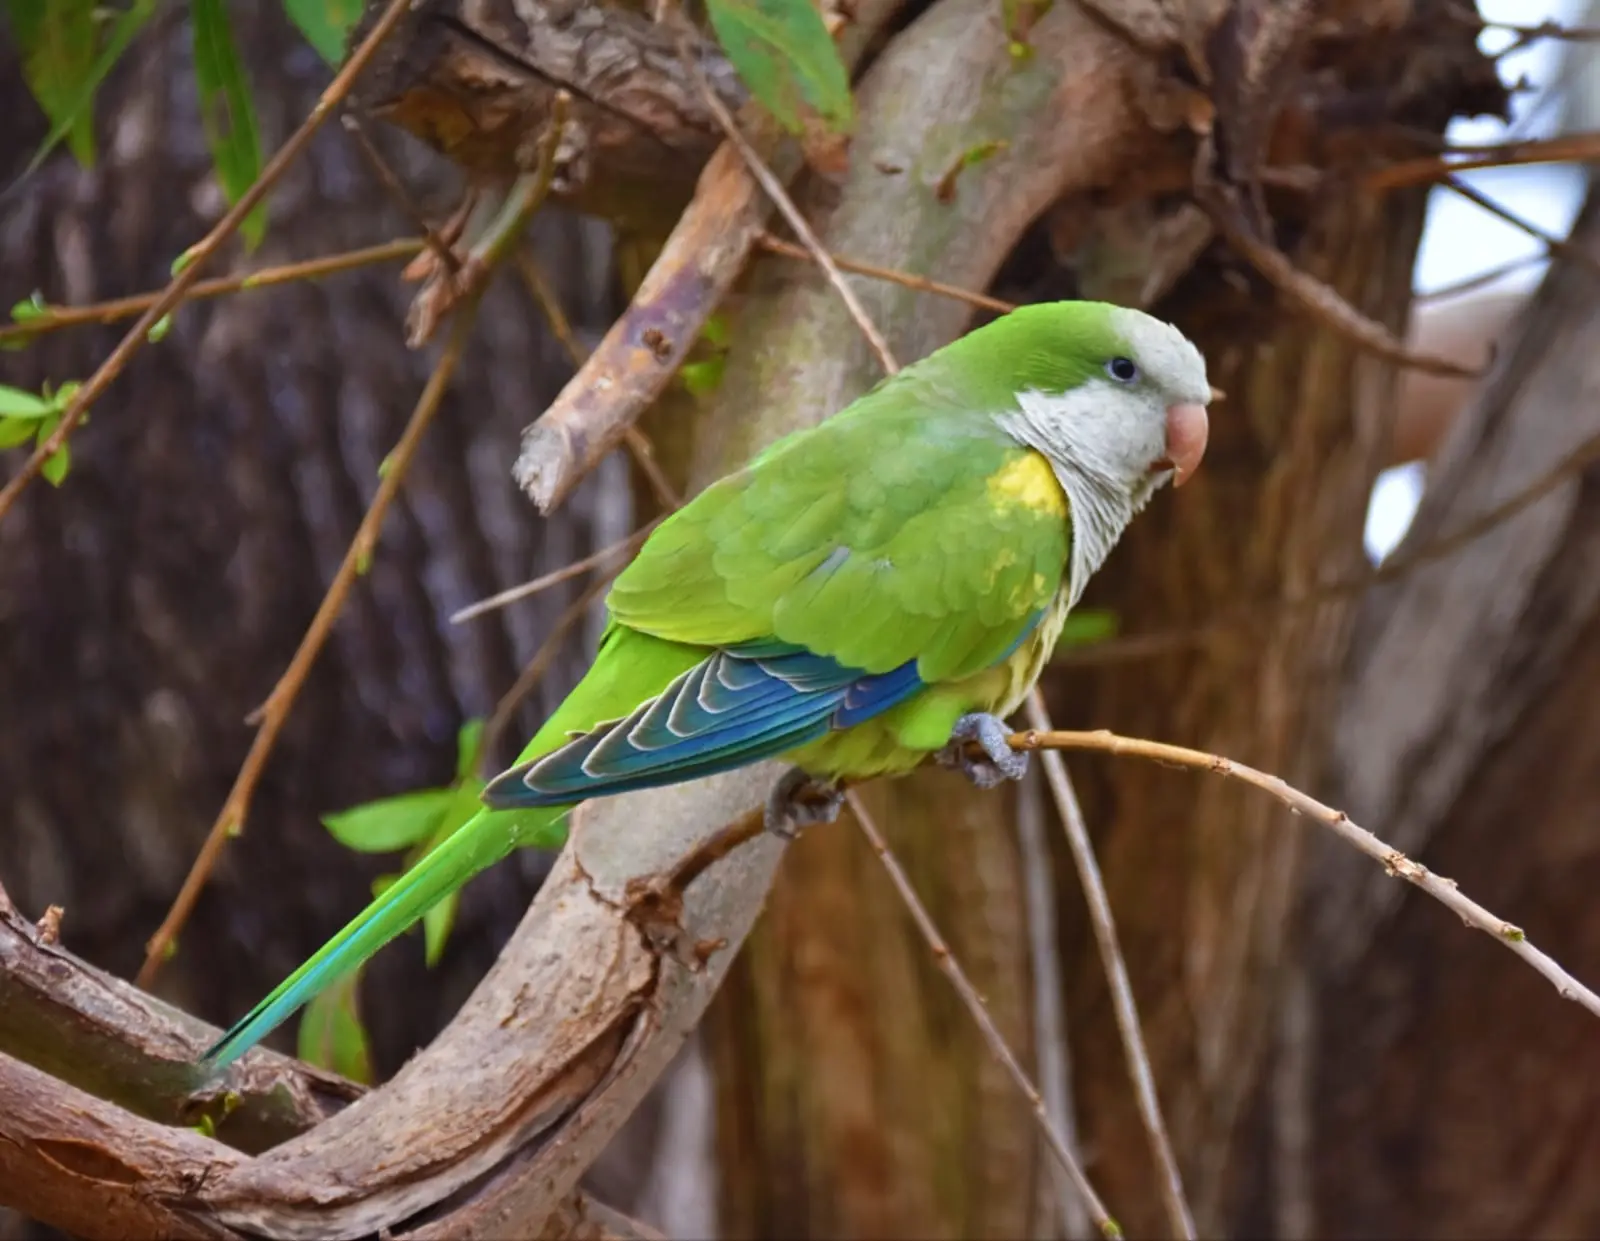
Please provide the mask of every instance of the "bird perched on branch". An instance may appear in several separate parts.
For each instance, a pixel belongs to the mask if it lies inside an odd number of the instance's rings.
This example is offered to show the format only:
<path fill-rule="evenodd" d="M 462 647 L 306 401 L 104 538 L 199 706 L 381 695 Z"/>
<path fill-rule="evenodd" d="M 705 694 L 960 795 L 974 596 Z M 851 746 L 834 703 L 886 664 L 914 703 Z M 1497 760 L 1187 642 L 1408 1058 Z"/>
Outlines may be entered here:
<path fill-rule="evenodd" d="M 1023 307 L 967 335 L 883 382 L 823 424 L 785 437 L 665 519 L 610 589 L 609 620 L 591 669 L 508 770 L 487 784 L 483 808 L 387 889 L 219 1041 L 203 1061 L 213 1071 L 231 1063 L 316 994 L 419 919 L 432 905 L 519 846 L 559 841 L 562 818 L 581 800 L 694 779 L 776 756 L 793 764 L 767 803 L 767 827 L 781 833 L 838 815 L 843 781 L 906 773 L 932 755 L 984 786 L 1022 777 L 1027 756 L 1010 750 L 1003 718 L 1019 706 L 1046 664 L 1068 613 L 1129 522 L 1164 483 L 1185 481 L 1204 455 L 1211 390 L 1201 352 L 1175 328 L 1140 312 L 1097 302 L 1063 302 Z"/>

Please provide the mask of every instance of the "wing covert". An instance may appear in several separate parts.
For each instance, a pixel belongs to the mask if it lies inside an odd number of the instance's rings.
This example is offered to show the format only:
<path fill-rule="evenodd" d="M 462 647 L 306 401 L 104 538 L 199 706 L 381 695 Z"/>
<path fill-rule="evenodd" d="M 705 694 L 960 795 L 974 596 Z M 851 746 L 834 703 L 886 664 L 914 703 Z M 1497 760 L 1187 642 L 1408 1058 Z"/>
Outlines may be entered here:
<path fill-rule="evenodd" d="M 1065 498 L 1043 458 L 1015 444 L 987 414 L 871 407 L 871 396 L 837 418 L 780 442 L 745 469 L 716 483 L 663 524 L 613 586 L 607 605 L 619 623 L 665 639 L 719 648 L 773 638 L 874 676 L 915 660 L 923 683 L 961 678 L 989 666 L 1008 653 L 1058 591 L 1070 542 Z"/>

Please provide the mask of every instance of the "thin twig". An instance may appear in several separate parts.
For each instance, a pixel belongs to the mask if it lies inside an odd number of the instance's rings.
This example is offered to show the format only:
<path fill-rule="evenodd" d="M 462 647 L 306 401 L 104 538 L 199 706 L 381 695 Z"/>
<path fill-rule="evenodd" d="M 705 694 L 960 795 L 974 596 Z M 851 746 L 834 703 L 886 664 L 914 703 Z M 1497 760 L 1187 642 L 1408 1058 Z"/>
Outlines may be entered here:
<path fill-rule="evenodd" d="M 882 280 L 908 288 L 957 300 L 978 308 L 1003 313 L 1016 309 L 1016 304 L 925 277 L 831 254 L 830 259 L 840 270 Z M 757 237 L 757 244 L 772 253 L 799 260 L 814 261 L 812 253 L 802 246 L 780 239 L 766 231 Z"/>
<path fill-rule="evenodd" d="M 851 789 L 845 795 L 867 841 L 879 858 L 932 953 L 937 966 L 948 977 L 983 1034 L 986 1042 L 1028 1101 L 1052 1154 L 1080 1192 L 1100 1233 L 1107 1238 L 1119 1238 L 1123 1235 L 1119 1224 L 1112 1218 L 1049 1116 L 1042 1099 L 1010 1049 L 978 993 L 955 958 L 875 824 L 857 790 Z"/>
<path fill-rule="evenodd" d="M 541 310 L 558 341 L 566 351 L 576 369 L 581 369 L 589 356 L 589 352 L 578 339 L 555 291 L 547 279 L 536 257 L 525 246 L 519 248 L 514 257 L 518 271 Z M 682 506 L 682 499 L 657 462 L 648 438 L 636 425 L 630 424 L 623 430 L 623 441 L 649 484 L 659 504 L 670 512 Z"/>
<path fill-rule="evenodd" d="M 448 274 L 453 275 L 459 271 L 461 262 L 451 246 L 435 229 L 369 136 L 360 118 L 348 113 L 342 120 L 343 127 L 352 137 L 381 186 L 422 237 L 427 247 L 439 260 Z"/>
<path fill-rule="evenodd" d="M 1483 154 L 1471 158 L 1455 160 L 1432 156 L 1400 161 L 1375 170 L 1366 176 L 1364 189 L 1379 192 L 1438 181 L 1450 175 L 1481 169 L 1549 163 L 1588 162 L 1600 157 L 1600 133 L 1585 133 L 1507 143 L 1495 148 L 1486 148 Z"/>
<path fill-rule="evenodd" d="M 289 664 L 259 710 L 259 728 L 234 783 L 171 908 L 150 941 L 137 981 L 146 988 L 176 942 L 177 934 L 187 920 L 229 836 L 242 833 L 253 792 L 282 727 L 364 564 L 370 559 L 386 515 L 463 356 L 487 280 L 472 279 L 456 311 L 448 341 L 383 472 L 372 501 L 314 617 Z M 562 128 L 558 119 L 551 122 L 540 151 L 539 169 L 532 179 L 523 178 L 498 223 L 503 230 L 486 238 L 473 259 L 491 264 L 503 256 L 549 190 Z"/>
<path fill-rule="evenodd" d="M 1543 264 L 1548 261 L 1548 256 L 1542 253 L 1523 256 L 1498 265 L 1471 277 L 1424 292 L 1414 294 L 1412 300 L 1413 306 L 1442 301 L 1476 291 L 1529 267 Z"/>
<path fill-rule="evenodd" d="M 1592 273 L 1600 276 L 1600 258 L 1584 248 L 1542 229 L 1484 194 L 1458 176 L 1450 175 L 1442 183 L 1451 190 L 1480 208 L 1543 244 L 1547 251 L 1584 266 Z"/>
<path fill-rule="evenodd" d="M 1040 756 L 1087 902 L 1139 1110 L 1161 1179 L 1162 1198 L 1174 1235 L 1192 1240 L 1197 1236 L 1192 1211 L 1185 1197 L 1181 1174 L 1162 1114 L 1142 1028 L 1107 894 L 1082 813 L 1061 753 L 1047 749 Z M 1054 730 L 1041 692 L 1034 687 L 1024 706 L 1030 727 L 1043 734 Z"/>
<path fill-rule="evenodd" d="M 1376 356 L 1400 365 L 1429 373 L 1464 378 L 1477 378 L 1479 371 L 1441 357 L 1412 353 L 1386 326 L 1360 311 L 1333 287 L 1297 267 L 1290 257 L 1257 232 L 1250 222 L 1236 188 L 1219 180 L 1213 169 L 1214 143 L 1208 135 L 1201 143 L 1194 162 L 1193 189 L 1195 200 L 1207 213 L 1218 232 L 1271 286 L 1335 333 Z"/>
<path fill-rule="evenodd" d="M 91 407 L 146 341 L 152 328 L 181 303 L 198 278 L 201 269 L 268 193 L 348 93 L 385 38 L 407 12 L 411 0 L 391 0 L 383 14 L 316 103 L 309 116 L 274 155 L 257 178 L 219 222 L 202 240 L 185 252 L 183 266 L 160 297 L 140 317 L 118 345 L 76 393 L 53 432 L 37 446 L 20 471 L 0 491 L 0 521 L 9 512 L 28 483 L 39 475 L 46 461 L 58 452 Z"/>
<path fill-rule="evenodd" d="M 1600 996 L 1579 982 L 1558 963 L 1530 942 L 1521 928 L 1503 920 L 1461 893 L 1454 881 L 1435 874 L 1353 822 L 1345 812 L 1333 809 L 1276 777 L 1218 755 L 1174 745 L 1122 736 L 1105 731 L 1030 731 L 1013 734 L 1007 739 L 1013 748 L 1026 751 L 1074 749 L 1140 757 L 1160 763 L 1214 773 L 1247 783 L 1272 795 L 1296 813 L 1314 819 L 1384 867 L 1392 875 L 1405 879 L 1456 913 L 1464 923 L 1493 937 L 1554 985 L 1558 993 L 1600 1017 Z"/>
<path fill-rule="evenodd" d="M 259 727 L 233 785 L 165 919 L 147 944 L 147 953 L 137 979 L 138 985 L 148 987 L 188 918 L 228 838 L 242 832 L 255 786 L 298 694 L 376 540 L 382 524 L 421 439 L 438 408 L 463 352 L 473 319 L 476 297 L 458 313 L 449 339 L 380 480 L 379 487 L 315 615 L 291 661 L 258 711 Z"/>
<path fill-rule="evenodd" d="M 1519 51 L 1536 42 L 1546 39 L 1574 42 L 1591 42 L 1600 40 L 1600 28 L 1586 27 L 1568 27 L 1552 19 L 1533 25 L 1520 25 L 1507 22 L 1483 21 L 1484 28 L 1504 30 L 1514 36 L 1508 45 L 1494 53 L 1495 59 L 1500 59 Z"/>
<path fill-rule="evenodd" d="M 485 598 L 457 611 L 450 618 L 451 624 L 459 624 L 515 602 L 521 601 L 603 564 L 614 556 L 626 555 L 642 543 L 659 522 L 653 521 L 623 539 L 608 545 L 575 562 L 519 585 Z"/>
<path fill-rule="evenodd" d="M 1075 1122 L 1071 1081 L 1069 1038 L 1063 999 L 1065 990 L 1058 938 L 1057 893 L 1045 830 L 1042 789 L 1036 781 L 1025 781 L 1018 791 L 1016 826 L 1027 916 L 1038 1080 L 1047 1113 L 1075 1154 L 1080 1150 Z M 1050 1168 L 1055 1210 L 1054 1227 L 1048 1219 L 1036 1220 L 1034 1230 L 1038 1235 L 1054 1235 L 1075 1241 L 1089 1232 L 1090 1223 L 1085 1204 L 1063 1171 L 1052 1163 Z M 1047 1198 L 1040 1206 L 1053 1205 Z"/>
<path fill-rule="evenodd" d="M 500 737 L 525 699 L 529 696 L 547 673 L 568 633 L 584 616 L 592 605 L 605 591 L 620 570 L 616 567 L 596 578 L 558 618 L 512 686 L 501 698 L 485 727 L 481 749 L 483 756 L 492 755 Z"/>
<path fill-rule="evenodd" d="M 239 292 L 310 280 L 367 266 L 410 258 L 422 249 L 421 241 L 411 238 L 404 238 L 359 249 L 194 283 L 184 301 L 193 302 Z M 45 306 L 26 320 L 0 326 L 0 344 L 29 340 L 34 336 L 78 326 L 110 324 L 136 315 L 159 302 L 162 292 L 151 292 L 80 306 Z"/>
<path fill-rule="evenodd" d="M 844 278 L 837 264 L 823 247 L 779 180 L 739 129 L 735 118 L 718 97 L 689 49 L 685 35 L 680 31 L 678 37 L 680 58 L 694 78 L 703 100 L 731 143 L 738 151 L 747 168 L 795 232 L 838 294 L 885 371 L 893 375 L 899 369 L 887 343 Z"/>

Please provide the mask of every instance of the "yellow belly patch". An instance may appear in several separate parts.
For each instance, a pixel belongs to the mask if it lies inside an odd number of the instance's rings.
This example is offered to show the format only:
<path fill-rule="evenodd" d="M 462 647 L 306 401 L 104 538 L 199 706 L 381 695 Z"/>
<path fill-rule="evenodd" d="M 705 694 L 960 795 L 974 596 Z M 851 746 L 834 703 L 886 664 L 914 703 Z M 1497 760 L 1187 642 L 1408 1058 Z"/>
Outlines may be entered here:
<path fill-rule="evenodd" d="M 1067 514 L 1067 500 L 1047 460 L 1038 452 L 1028 451 L 1011 460 L 989 478 L 987 484 L 988 496 L 997 504 L 1019 504 L 1028 508 L 1062 517 Z"/>

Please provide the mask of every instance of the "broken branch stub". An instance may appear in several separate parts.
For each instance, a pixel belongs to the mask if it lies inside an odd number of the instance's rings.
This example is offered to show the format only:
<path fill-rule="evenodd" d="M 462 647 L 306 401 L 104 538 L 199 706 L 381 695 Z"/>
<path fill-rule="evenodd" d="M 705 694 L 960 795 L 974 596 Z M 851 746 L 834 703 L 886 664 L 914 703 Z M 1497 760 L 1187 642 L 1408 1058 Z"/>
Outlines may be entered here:
<path fill-rule="evenodd" d="M 513 473 L 518 483 L 546 514 L 558 505 L 662 392 L 741 271 L 773 207 L 744 165 L 738 151 L 724 144 L 704 168 L 693 197 L 626 311 L 544 414 L 526 429 Z M 786 183 L 798 172 L 802 158 L 797 142 L 781 139 L 774 123 L 745 108 L 739 116 L 746 135 L 780 180 Z M 897 9 L 899 0 L 863 0 L 837 38 L 846 67 L 855 64 L 871 38 Z"/>
<path fill-rule="evenodd" d="M 356 1084 L 288 1058 L 265 1051 L 228 1082 L 232 1097 L 225 1101 L 220 1091 L 192 1094 L 194 1057 L 217 1036 L 212 1027 L 169 1007 L 130 984 L 87 965 L 58 944 L 46 943 L 35 927 L 13 909 L 0 906 L 0 1054 L 13 1056 L 69 1085 L 97 1095 L 148 1119 L 170 1125 L 194 1124 L 209 1116 L 219 1141 L 246 1151 L 262 1150 L 324 1120 L 363 1092 Z M 9 1111 L 9 1103 L 0 1090 L 0 1113 Z"/>

